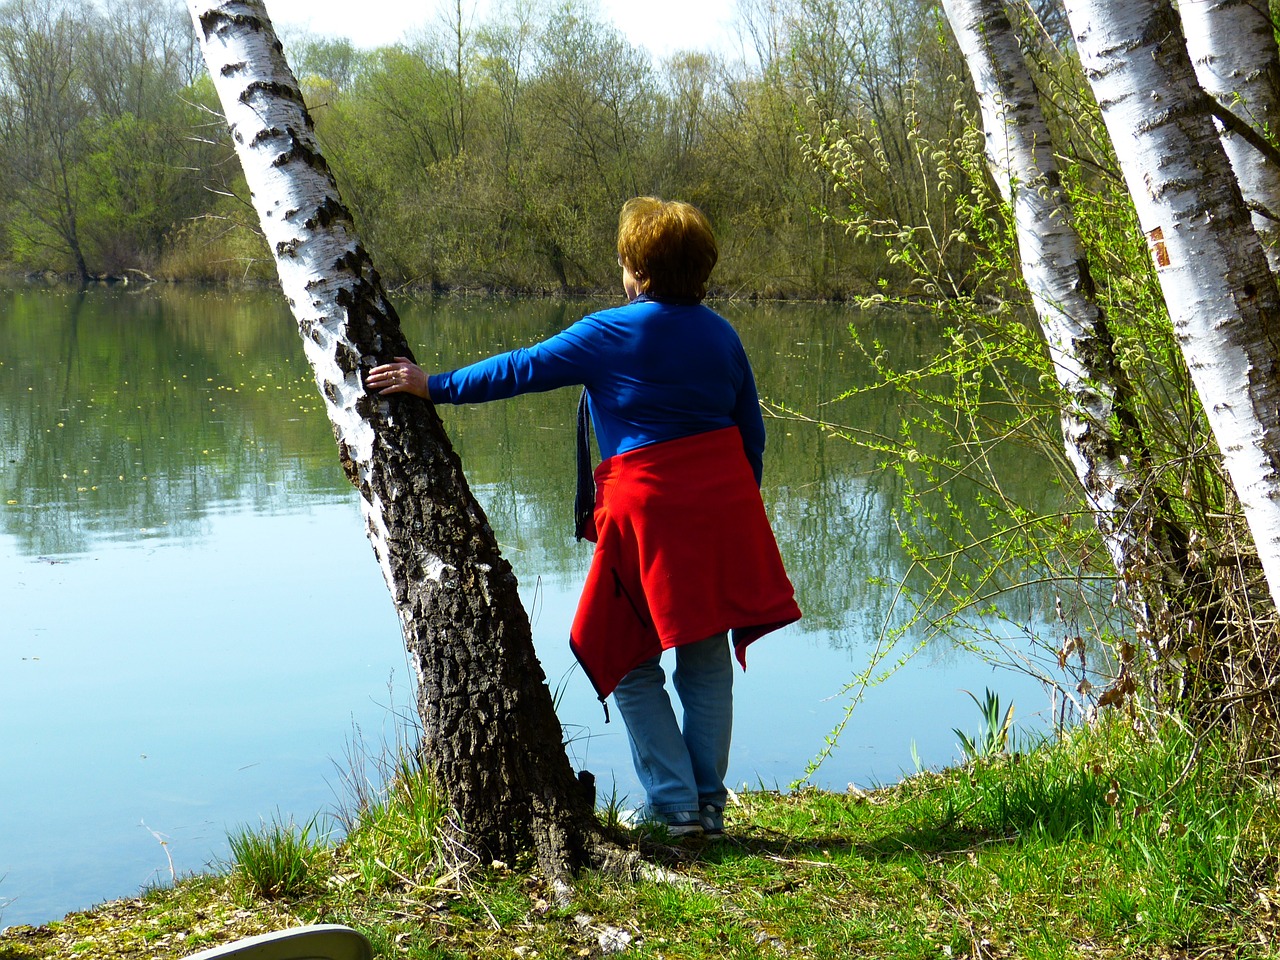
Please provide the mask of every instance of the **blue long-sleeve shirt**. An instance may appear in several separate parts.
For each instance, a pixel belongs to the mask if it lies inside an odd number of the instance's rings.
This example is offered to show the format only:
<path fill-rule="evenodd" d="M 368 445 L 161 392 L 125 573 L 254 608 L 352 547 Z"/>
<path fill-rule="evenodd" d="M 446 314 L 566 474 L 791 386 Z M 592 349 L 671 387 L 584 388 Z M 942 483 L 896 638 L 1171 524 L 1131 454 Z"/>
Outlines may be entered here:
<path fill-rule="evenodd" d="M 602 460 L 647 445 L 737 425 L 742 435 L 745 452 L 759 484 L 762 474 L 765 433 L 753 374 L 743 346 L 731 324 L 704 305 L 662 302 L 640 296 L 627 305 L 591 314 L 546 341 L 498 355 L 451 372 L 431 375 L 427 383 L 433 401 L 456 404 L 483 402 L 573 385 L 585 385 Z"/>

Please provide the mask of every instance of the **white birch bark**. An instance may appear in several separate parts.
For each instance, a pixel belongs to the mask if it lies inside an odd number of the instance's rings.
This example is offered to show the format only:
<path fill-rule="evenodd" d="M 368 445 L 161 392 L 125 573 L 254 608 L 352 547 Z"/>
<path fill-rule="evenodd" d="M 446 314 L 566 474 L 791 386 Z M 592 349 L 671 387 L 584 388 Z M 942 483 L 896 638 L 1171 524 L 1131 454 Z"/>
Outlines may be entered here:
<path fill-rule="evenodd" d="M 1206 97 L 1197 84 L 1177 17 L 1168 0 L 1067 0 L 1066 7 L 1085 73 L 1097 99 L 1155 263 L 1173 327 L 1251 531 L 1273 600 L 1280 606 L 1280 296 L 1227 159 L 1210 118 Z"/>
<path fill-rule="evenodd" d="M 613 855 L 601 842 L 588 795 L 573 773 L 515 580 L 430 403 L 411 396 L 380 397 L 365 391 L 364 375 L 371 366 L 411 352 L 319 150 L 302 98 L 261 0 L 188 0 L 196 34 L 222 104 L 258 215 L 332 423 L 343 468 L 360 495 L 368 533 L 394 601 L 418 683 L 417 698 L 423 725 L 422 753 L 456 811 L 472 851 L 505 861 L 532 846 L 544 870 L 557 882 L 592 859 Z M 334 616 L 342 617 L 342 570 L 315 571 L 317 579 L 331 582 Z M 352 621 L 353 643 L 364 627 Z"/>
<path fill-rule="evenodd" d="M 355 466 L 357 488 L 366 491 L 374 439 L 373 428 L 358 407 L 369 403 L 346 329 L 347 310 L 341 302 L 359 278 L 334 266 L 354 259 L 358 242 L 320 154 L 302 101 L 286 92 L 298 88 L 272 31 L 258 26 L 268 22 L 262 3 L 192 0 L 189 4 L 204 57 L 222 105 L 265 237 L 275 257 L 281 287 L 304 334 L 304 347 L 314 371 L 345 462 Z M 385 543 L 374 542 L 385 572 Z M 378 512 L 362 498 L 367 517 Z M 215 15 L 226 19 L 221 29 L 215 29 Z M 326 221 L 324 231 L 314 229 L 320 219 Z M 254 96 L 280 92 L 284 96 Z"/>
<path fill-rule="evenodd" d="M 1180 0 L 1178 7 L 1191 60 L 1201 88 L 1255 130 L 1273 135 L 1280 130 L 1280 53 L 1267 7 L 1253 0 Z M 1280 271 L 1280 214 L 1280 168 L 1240 134 L 1219 125 L 1223 145 L 1246 202 L 1251 206 L 1253 226 L 1260 236 L 1273 274 Z"/>
<path fill-rule="evenodd" d="M 1001 0 L 943 0 L 943 6 L 978 93 L 988 158 L 995 183 L 1012 210 L 1022 270 L 1047 345 L 1055 375 L 1065 395 L 1061 426 L 1066 450 L 1114 566 L 1125 602 L 1134 618 L 1139 639 L 1156 655 L 1167 650 L 1172 624 L 1159 582 L 1174 573 L 1160 539 L 1154 511 L 1135 472 L 1143 458 L 1125 446 L 1134 440 L 1120 437 L 1115 399 L 1122 385 L 1104 315 L 1090 296 L 1086 254 L 1072 220 L 1069 200 L 1064 194 L 1050 136 L 1029 69 Z"/>

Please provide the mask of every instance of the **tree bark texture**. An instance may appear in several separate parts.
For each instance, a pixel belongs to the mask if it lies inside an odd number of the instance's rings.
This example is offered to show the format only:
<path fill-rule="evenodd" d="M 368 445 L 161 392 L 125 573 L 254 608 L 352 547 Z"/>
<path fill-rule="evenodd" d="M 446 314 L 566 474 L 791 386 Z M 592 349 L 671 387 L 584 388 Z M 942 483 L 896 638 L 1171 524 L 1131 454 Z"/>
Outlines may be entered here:
<path fill-rule="evenodd" d="M 1066 7 L 1084 69 L 1098 103 L 1148 243 L 1176 335 L 1254 539 L 1273 602 L 1280 602 L 1280 296 L 1240 191 L 1211 120 L 1209 98 L 1198 86 L 1177 16 L 1168 0 L 1068 0 Z"/>
<path fill-rule="evenodd" d="M 1190 55 L 1200 86 L 1223 106 L 1249 125 L 1254 131 L 1274 134 L 1280 127 L 1280 53 L 1267 7 L 1254 0 L 1183 0 L 1177 5 Z M 1238 132 L 1224 126 L 1220 132 L 1223 145 L 1245 200 L 1251 208 L 1254 228 L 1258 232 L 1273 273 L 1280 272 L 1280 168 Z"/>
<path fill-rule="evenodd" d="M 1134 393 L 1126 375 L 1118 366 L 1104 313 L 1093 299 L 1086 252 L 1073 223 L 1070 202 L 1063 192 L 1050 134 L 1021 45 L 1001 0 L 944 0 L 943 6 L 978 93 L 989 163 L 998 190 L 1012 210 L 1023 275 L 1046 341 L 1055 375 L 1064 395 L 1061 424 L 1065 448 L 1110 557 L 1140 641 L 1158 660 L 1174 646 L 1196 639 L 1203 628 L 1186 607 L 1203 605 L 1203 599 L 1186 597 L 1186 534 L 1163 506 L 1151 477 L 1138 423 L 1123 400 Z"/>
<path fill-rule="evenodd" d="M 452 802 L 469 846 L 482 858 L 509 860 L 532 845 L 545 872 L 559 879 L 586 863 L 599 836 L 591 804 L 572 771 L 512 569 L 500 554 L 485 514 L 472 495 L 432 404 L 407 395 L 383 398 L 365 391 L 364 378 L 370 366 L 410 353 L 397 318 L 317 146 L 309 114 L 260 0 L 189 0 L 195 29 L 225 112 L 258 214 L 334 430 L 342 468 L 359 493 L 371 544 L 393 598 L 417 680 L 424 757 Z M 344 617 L 341 571 L 331 571 L 333 615 Z M 361 625 L 352 621 L 353 643 Z"/>

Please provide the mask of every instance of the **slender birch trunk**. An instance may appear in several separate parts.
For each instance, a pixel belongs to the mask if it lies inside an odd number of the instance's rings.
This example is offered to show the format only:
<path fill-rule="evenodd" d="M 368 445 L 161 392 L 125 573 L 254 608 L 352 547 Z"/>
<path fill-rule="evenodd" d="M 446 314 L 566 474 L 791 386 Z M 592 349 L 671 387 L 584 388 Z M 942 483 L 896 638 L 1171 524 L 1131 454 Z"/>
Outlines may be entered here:
<path fill-rule="evenodd" d="M 1256 544 L 1273 602 L 1280 603 L 1280 295 L 1210 116 L 1208 98 L 1197 84 L 1178 20 L 1169 0 L 1067 0 L 1066 7 L 1086 75 L 1095 94 L 1153 257 L 1173 327 Z"/>
<path fill-rule="evenodd" d="M 1184 643 L 1202 630 L 1196 619 L 1171 602 L 1170 593 L 1185 593 L 1185 535 L 1144 488 L 1146 460 L 1135 419 L 1116 398 L 1132 394 L 1127 377 L 1115 362 L 1113 344 L 1104 314 L 1090 296 L 1087 256 L 1073 223 L 1070 202 L 1062 190 L 1050 135 L 1021 46 L 1001 0 L 943 0 L 943 6 L 978 93 L 990 169 L 1002 197 L 1012 208 L 1023 276 L 1049 350 L 1051 364 L 1066 399 L 1060 418 L 1065 447 L 1109 555 L 1140 640 L 1158 659 L 1175 642 Z"/>
<path fill-rule="evenodd" d="M 335 434 L 342 468 L 360 495 L 369 537 L 393 598 L 418 682 L 418 704 L 424 727 L 423 753 L 456 810 L 468 845 L 483 858 L 508 860 L 531 845 L 548 875 L 556 879 L 604 854 L 588 795 L 577 782 L 562 745 L 562 733 L 510 567 L 500 555 L 487 519 L 472 495 L 433 406 L 414 397 L 379 398 L 364 389 L 364 375 L 372 365 L 409 352 L 400 325 L 315 141 L 308 111 L 260 0 L 189 0 L 192 17 L 289 304 L 293 311 Z M 343 605 L 341 569 L 313 571 L 326 583 L 334 617 L 350 617 Z M 355 643 L 363 625 L 351 622 Z"/>
<path fill-rule="evenodd" d="M 1275 134 L 1280 128 L 1280 54 L 1268 8 L 1254 0 L 1180 0 L 1178 10 L 1197 79 L 1204 91 L 1259 133 Z M 1260 236 L 1273 274 L 1280 272 L 1280 167 L 1237 131 L 1219 125 L 1222 143 L 1243 195 L 1252 212 L 1252 224 Z"/>

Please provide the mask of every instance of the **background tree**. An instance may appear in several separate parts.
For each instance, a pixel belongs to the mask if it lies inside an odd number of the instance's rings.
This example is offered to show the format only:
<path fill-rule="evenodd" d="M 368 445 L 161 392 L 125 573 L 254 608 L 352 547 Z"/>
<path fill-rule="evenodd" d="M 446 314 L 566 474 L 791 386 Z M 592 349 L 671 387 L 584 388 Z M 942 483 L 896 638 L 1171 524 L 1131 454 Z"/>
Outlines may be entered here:
<path fill-rule="evenodd" d="M 176 237 L 191 219 L 209 212 L 211 195 L 192 170 L 212 164 L 223 148 L 200 137 L 199 84 L 203 69 L 183 10 L 164 0 L 113 0 L 100 6 L 72 3 L 39 4 L 17 0 L 0 8 L 0 118 L 5 176 L 0 177 L 0 208 L 4 208 L 11 257 L 26 267 L 70 272 L 83 282 L 93 275 L 156 270 Z"/>
<path fill-rule="evenodd" d="M 45 249 L 69 261 L 80 282 L 88 281 L 90 273 L 80 226 L 85 190 L 81 165 L 90 148 L 84 124 L 91 111 L 84 77 L 84 48 L 88 41 L 89 9 L 75 2 L 49 4 L 35 0 L 10 0 L 0 8 L 0 69 L 3 73 L 3 97 L 0 101 L 0 146 L 11 189 L 7 222 L 13 248 L 38 260 Z"/>
<path fill-rule="evenodd" d="M 358 51 L 347 41 L 301 35 L 290 46 L 322 142 L 362 233 L 390 282 L 424 288 L 579 293 L 612 289 L 611 225 L 619 203 L 636 192 L 688 197 L 712 214 L 726 255 L 717 277 L 720 293 L 849 297 L 900 281 L 881 237 L 849 235 L 818 212 L 845 202 L 807 160 L 796 134 L 832 111 L 864 118 L 866 179 L 895 206 L 928 204 L 916 171 L 903 176 L 893 153 L 918 129 L 949 122 L 946 66 L 936 57 L 927 5 L 827 4 L 811 0 L 743 7 L 743 34 L 750 48 L 741 58 L 684 51 L 659 63 L 631 44 L 588 3 L 523 2 L 498 5 L 488 19 L 475 22 L 466 4 L 454 3 L 421 32 L 392 46 Z M 107 0 L 82 8 L 91 42 L 80 42 L 80 117 L 67 127 L 79 182 L 75 238 L 93 273 L 140 268 L 158 277 L 224 279 L 267 275 L 270 265 L 246 220 L 247 196 L 222 162 L 231 147 L 203 128 L 209 87 L 191 73 L 191 51 L 172 34 L 177 0 Z M 17 240 L 0 257 L 16 267 L 78 272 L 63 231 L 9 229 Z M 32 189 L 19 190 L 15 175 L 41 165 L 48 136 L 5 142 L 17 161 L 0 176 L 0 199 L 14 225 L 31 224 Z"/>
<path fill-rule="evenodd" d="M 524 138 L 526 170 L 517 187 L 519 208 L 527 213 L 524 225 L 564 290 L 591 282 L 616 258 L 610 238 L 617 214 L 600 219 L 599 212 L 620 206 L 621 200 L 649 189 L 640 169 L 642 139 L 653 127 L 655 94 L 650 63 L 614 29 L 568 3 L 555 12 L 540 34 L 535 63 L 537 72 L 525 90 L 529 136 Z M 534 134 L 538 130 L 561 130 L 567 134 L 561 138 Z"/>
<path fill-rule="evenodd" d="M 345 38 L 307 37 L 294 45 L 298 76 L 304 87 L 315 99 L 318 92 L 335 99 L 349 90 L 359 71 L 362 57 L 350 40 Z M 328 100 L 321 99 L 320 103 L 327 104 Z"/>
<path fill-rule="evenodd" d="M 207 198 L 192 170 L 204 152 L 189 134 L 197 121 L 197 111 L 181 91 L 189 90 L 201 73 L 198 49 L 183 11 L 162 0 L 112 0 L 88 24 L 84 55 L 85 86 L 93 109 L 83 125 L 88 142 L 83 174 L 88 188 L 80 230 L 102 271 L 118 275 L 131 269 L 154 270 L 171 233 L 179 223 L 203 213 Z"/>
<path fill-rule="evenodd" d="M 823 154 L 840 153 L 845 175 L 832 179 L 819 209 L 831 216 L 858 222 L 850 231 L 857 241 L 855 266 L 877 290 L 902 292 L 916 270 L 903 262 L 897 236 L 903 225 L 912 224 L 912 242 L 927 259 L 939 256 L 949 263 L 955 283 L 933 291 L 944 296 L 969 292 L 963 280 L 965 245 L 956 242 L 953 207 L 940 202 L 934 160 L 922 155 L 920 144 L 953 142 L 960 136 L 963 118 L 952 108 L 965 92 L 955 79 L 964 68 L 954 49 L 937 44 L 937 10 L 928 3 L 887 4 L 872 0 L 843 4 L 804 0 L 795 5 L 791 23 L 795 83 L 807 106 L 798 115 L 806 163 L 824 168 Z"/>
<path fill-rule="evenodd" d="M 740 30 L 747 48 L 747 58 L 722 63 L 719 98 L 722 108 L 709 118 L 709 157 L 715 163 L 733 170 L 735 176 L 720 184 L 704 205 L 725 224 L 720 237 L 725 262 L 736 264 L 742 275 L 731 278 L 722 273 L 717 280 L 774 297 L 799 289 L 816 289 L 825 294 L 842 285 L 831 278 L 832 252 L 822 252 L 830 239 L 813 202 L 822 193 L 822 182 L 797 147 L 798 113 L 804 98 L 791 69 L 791 34 L 786 5 L 753 1 L 740 4 Z"/>
<path fill-rule="evenodd" d="M 527 2 L 516 2 L 505 7 L 505 18 L 493 21 L 481 27 L 477 36 L 480 64 L 479 72 L 490 92 L 497 165 L 503 182 L 509 182 L 515 173 L 516 152 L 521 143 L 519 122 L 525 85 L 528 78 L 535 34 L 534 11 Z"/>

